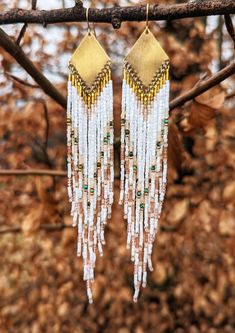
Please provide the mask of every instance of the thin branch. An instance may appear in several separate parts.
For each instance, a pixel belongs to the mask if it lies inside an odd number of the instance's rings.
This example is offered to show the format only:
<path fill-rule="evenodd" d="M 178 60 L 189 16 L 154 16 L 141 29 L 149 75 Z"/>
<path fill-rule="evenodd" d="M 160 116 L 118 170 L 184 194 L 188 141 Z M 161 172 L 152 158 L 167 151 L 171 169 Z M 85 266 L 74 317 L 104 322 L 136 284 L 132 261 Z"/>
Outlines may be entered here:
<path fill-rule="evenodd" d="M 45 139 L 44 144 L 46 152 L 48 147 L 49 131 L 50 127 L 49 118 L 47 105 L 45 101 L 43 101 L 44 117 L 46 125 L 45 132 Z M 48 152 L 47 153 L 48 155 Z"/>
<path fill-rule="evenodd" d="M 67 225 L 62 223 L 63 224 L 42 224 L 39 229 L 40 230 L 44 230 L 49 232 L 60 231 L 67 228 L 75 228 L 71 225 Z M 0 235 L 10 233 L 18 233 L 23 231 L 21 227 L 19 226 L 17 227 L 8 227 L 0 229 Z"/>
<path fill-rule="evenodd" d="M 235 61 L 217 73 L 213 75 L 208 79 L 203 81 L 200 82 L 202 83 L 197 84 L 190 90 L 184 94 L 176 98 L 170 102 L 170 110 L 172 110 L 176 108 L 177 107 L 181 106 L 187 102 L 200 95 L 211 88 L 217 85 L 229 77 L 235 74 Z"/>
<path fill-rule="evenodd" d="M 231 99 L 235 97 L 235 92 L 233 92 L 231 93 L 226 96 L 226 100 Z"/>
<path fill-rule="evenodd" d="M 64 108 L 66 108 L 66 99 L 53 85 L 44 75 L 33 63 L 16 43 L 0 28 L 0 46 L 12 56 L 26 71 L 35 81 L 41 87 L 43 91 Z"/>
<path fill-rule="evenodd" d="M 28 82 L 13 75 L 7 72 L 5 72 L 5 75 L 10 78 L 16 81 L 21 84 L 31 88 L 41 88 L 37 85 L 35 85 Z"/>
<path fill-rule="evenodd" d="M 21 30 L 20 31 L 20 32 L 17 38 L 16 43 L 18 45 L 20 45 L 20 43 L 24 36 L 26 32 L 28 25 L 29 24 L 25 23 L 24 24 Z"/>
<path fill-rule="evenodd" d="M 9 170 L 3 169 L 5 170 L 0 170 L 0 176 L 51 176 L 66 177 L 67 174 L 66 171 L 58 170 L 31 169 L 24 170 L 14 169 Z"/>
<path fill-rule="evenodd" d="M 219 70 L 220 70 L 224 67 L 223 62 L 223 25 L 224 23 L 223 16 L 219 16 L 218 25 L 218 45 L 219 61 Z"/>
<path fill-rule="evenodd" d="M 72 225 L 68 225 L 63 223 L 59 224 L 42 224 L 39 228 L 39 230 L 43 230 L 48 232 L 52 232 L 61 231 L 65 229 L 74 229 L 76 228 Z M 19 233 L 23 231 L 21 227 L 19 226 L 15 227 L 11 227 L 1 228 L 0 231 L 0 235 L 8 234 L 10 233 L 14 234 L 15 233 Z M 177 231 L 176 230 L 176 228 L 170 226 L 164 225 L 162 225 L 161 228 L 162 231 L 171 232 Z"/>
<path fill-rule="evenodd" d="M 149 20 L 168 20 L 215 15 L 235 14 L 235 4 L 234 0 L 229 0 L 223 1 L 217 0 L 209 1 L 164 5 L 151 5 L 149 11 Z M 86 22 L 86 10 L 82 6 L 82 2 L 78 1 L 74 7 L 70 8 L 51 10 L 31 10 L 15 9 L 1 13 L 0 16 L 0 24 L 25 23 L 39 23 L 45 25 L 54 23 L 69 22 Z M 117 7 L 98 9 L 91 8 L 89 12 L 89 18 L 91 22 L 110 23 L 116 28 L 120 28 L 122 22 L 127 21 L 146 21 L 146 6 L 141 6 L 121 7 L 117 6 Z"/>
<path fill-rule="evenodd" d="M 19 45 L 20 45 L 20 43 L 24 36 L 28 26 L 27 22 L 26 24 L 25 22 L 22 28 L 16 41 L 16 44 Z M 36 10 L 37 0 L 32 0 L 32 4 L 31 8 L 32 10 Z"/>
<path fill-rule="evenodd" d="M 225 20 L 225 24 L 228 32 L 234 44 L 234 51 L 235 49 L 235 31 L 234 29 L 232 20 L 230 15 L 228 14 L 227 14 L 224 16 Z"/>
<path fill-rule="evenodd" d="M 32 10 L 36 10 L 37 2 L 37 0 L 32 0 Z"/>

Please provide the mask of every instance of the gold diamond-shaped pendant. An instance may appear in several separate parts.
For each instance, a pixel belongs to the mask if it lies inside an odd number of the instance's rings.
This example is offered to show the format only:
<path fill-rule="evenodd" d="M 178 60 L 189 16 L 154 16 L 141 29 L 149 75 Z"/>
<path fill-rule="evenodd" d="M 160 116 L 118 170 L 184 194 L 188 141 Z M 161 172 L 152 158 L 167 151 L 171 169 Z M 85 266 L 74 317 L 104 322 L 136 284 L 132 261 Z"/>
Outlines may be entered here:
<path fill-rule="evenodd" d="M 87 87 L 91 88 L 98 76 L 104 69 L 106 64 L 111 60 L 96 38 L 93 32 L 89 31 L 83 39 L 78 47 L 71 57 L 70 62 L 86 85 Z"/>
<path fill-rule="evenodd" d="M 169 60 L 168 56 L 162 48 L 148 27 L 146 28 L 134 45 L 124 60 L 124 62 L 130 65 L 133 71 L 134 71 L 145 88 L 148 88 L 154 78 L 156 74 L 161 68 L 164 63 Z"/>

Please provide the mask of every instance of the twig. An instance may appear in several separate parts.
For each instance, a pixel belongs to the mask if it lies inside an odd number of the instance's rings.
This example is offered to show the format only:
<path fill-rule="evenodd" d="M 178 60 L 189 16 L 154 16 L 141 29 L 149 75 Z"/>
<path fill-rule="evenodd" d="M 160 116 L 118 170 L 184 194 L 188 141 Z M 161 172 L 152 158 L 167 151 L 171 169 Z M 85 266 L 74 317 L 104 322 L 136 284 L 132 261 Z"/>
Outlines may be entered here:
<path fill-rule="evenodd" d="M 66 108 L 66 99 L 53 85 L 33 63 L 27 56 L 19 46 L 0 28 L 0 46 L 12 56 L 31 76 L 38 84 L 47 95 L 48 95 L 60 105 L 64 108 Z"/>
<path fill-rule="evenodd" d="M 32 0 L 32 10 L 36 10 L 37 2 L 37 0 Z"/>
<path fill-rule="evenodd" d="M 35 85 L 30 83 L 15 76 L 9 73 L 5 72 L 5 75 L 10 78 L 16 81 L 21 84 L 31 88 L 41 88 L 37 85 Z"/>
<path fill-rule="evenodd" d="M 22 28 L 16 41 L 16 44 L 19 45 L 20 45 L 20 43 L 24 36 L 28 26 L 27 22 L 26 24 L 25 22 Z M 36 8 L 37 0 L 32 0 L 32 7 L 31 5 L 32 10 L 36 10 Z"/>
<path fill-rule="evenodd" d="M 9 170 L 3 169 L 5 170 L 0 170 L 0 176 L 41 176 L 51 176 L 66 177 L 67 174 L 66 171 L 55 170 L 31 169 L 24 170 L 14 169 Z"/>
<path fill-rule="evenodd" d="M 75 228 L 71 225 L 67 225 L 62 223 L 63 224 L 42 224 L 39 229 L 40 230 L 44 230 L 50 232 L 56 231 L 60 231 L 67 228 Z M 17 227 L 8 227 L 0 229 L 0 235 L 10 233 L 18 233 L 23 231 L 21 227 L 19 226 Z"/>
<path fill-rule="evenodd" d="M 235 14 L 235 4 L 234 0 L 229 0 L 223 1 L 217 0 L 209 1 L 164 5 L 152 5 L 149 11 L 149 20 L 168 20 L 215 15 Z M 82 6 L 82 2 L 78 1 L 77 5 L 71 8 L 51 10 L 28 10 L 16 9 L 1 13 L 0 16 L 0 24 L 25 23 L 39 23 L 45 25 L 54 23 L 69 22 L 86 22 L 86 10 Z M 124 21 L 146 21 L 146 6 L 131 6 L 129 7 L 117 7 L 98 9 L 91 8 L 89 14 L 90 22 L 109 23 L 113 24 L 114 28 L 119 28 Z"/>
<path fill-rule="evenodd" d="M 34 142 L 41 151 L 44 157 L 43 159 L 43 163 L 44 163 L 50 168 L 48 169 L 52 169 L 53 167 L 52 163 L 49 156 L 46 148 L 44 144 L 44 143 L 41 142 L 36 136 L 37 135 L 30 135 L 30 136 Z"/>
<path fill-rule="evenodd" d="M 61 231 L 65 229 L 74 229 L 75 227 L 71 225 L 67 225 L 63 223 L 59 224 L 42 224 L 39 229 L 39 230 L 43 230 L 49 232 Z M 21 227 L 19 226 L 17 227 L 8 227 L 0 229 L 0 235 L 2 235 L 10 233 L 19 233 L 23 231 Z M 176 231 L 176 228 L 171 226 L 163 225 L 161 227 L 161 231 L 172 232 Z"/>
<path fill-rule="evenodd" d="M 49 119 L 48 110 L 46 102 L 44 101 L 43 105 L 44 111 L 44 116 L 46 124 L 45 135 L 45 140 L 44 142 L 45 148 L 47 151 L 48 146 L 49 132 L 49 126 L 50 128 Z"/>
<path fill-rule="evenodd" d="M 232 20 L 230 15 L 228 14 L 227 14 L 224 16 L 225 20 L 225 24 L 228 32 L 230 36 L 231 37 L 234 44 L 234 51 L 235 49 L 235 31 L 234 29 Z"/>
<path fill-rule="evenodd" d="M 213 75 L 208 79 L 201 82 L 201 83 L 197 84 L 190 90 L 184 94 L 176 98 L 170 102 L 170 110 L 172 110 L 176 108 L 177 107 L 181 106 L 188 101 L 189 101 L 203 93 L 208 90 L 214 86 L 215 86 L 229 77 L 235 74 L 235 61 L 217 73 Z"/>
<path fill-rule="evenodd" d="M 226 99 L 230 99 L 235 97 L 235 92 L 233 92 L 229 94 L 226 96 Z"/>
<path fill-rule="evenodd" d="M 17 45 L 20 45 L 20 43 L 24 36 L 28 26 L 27 22 L 26 24 L 25 22 L 21 30 L 20 31 L 19 35 L 18 36 L 16 42 Z"/>
<path fill-rule="evenodd" d="M 224 21 L 223 20 L 223 16 L 219 16 L 218 25 L 218 45 L 219 61 L 219 70 L 220 70 L 224 67 L 223 64 L 223 25 Z"/>

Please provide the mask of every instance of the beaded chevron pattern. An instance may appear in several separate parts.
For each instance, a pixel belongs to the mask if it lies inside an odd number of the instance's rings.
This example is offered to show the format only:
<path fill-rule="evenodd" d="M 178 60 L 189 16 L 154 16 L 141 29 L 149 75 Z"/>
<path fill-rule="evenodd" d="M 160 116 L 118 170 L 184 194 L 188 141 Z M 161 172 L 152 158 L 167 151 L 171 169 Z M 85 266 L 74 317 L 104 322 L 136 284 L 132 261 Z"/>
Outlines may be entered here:
<path fill-rule="evenodd" d="M 104 227 L 111 215 L 111 208 L 113 201 L 113 183 L 114 179 L 113 160 L 113 99 L 110 63 L 108 62 L 98 76 L 91 88 L 88 88 L 81 78 L 71 63 L 69 66 L 70 71 L 68 83 L 67 129 L 67 139 L 68 153 L 67 157 L 68 173 L 68 195 L 72 206 L 71 213 L 73 220 L 73 225 L 78 227 L 77 255 L 83 257 L 84 265 L 84 273 L 83 277 L 87 284 L 87 293 L 90 304 L 92 300 L 91 284 L 94 280 L 94 270 L 97 251 L 101 257 L 103 254 L 102 245 L 105 244 L 104 235 Z"/>
<path fill-rule="evenodd" d="M 131 259 L 134 263 L 134 286 L 135 290 L 133 300 L 137 301 L 141 284 L 144 288 L 147 282 L 147 266 L 151 272 L 153 270 L 151 258 L 153 243 L 156 235 L 166 189 L 167 175 L 168 118 L 169 114 L 169 61 L 166 60 L 154 77 L 149 87 L 144 87 L 129 63 L 125 62 L 122 99 L 121 140 L 121 181 L 120 204 L 124 203 L 124 216 L 127 221 L 127 246 L 131 251 Z"/>

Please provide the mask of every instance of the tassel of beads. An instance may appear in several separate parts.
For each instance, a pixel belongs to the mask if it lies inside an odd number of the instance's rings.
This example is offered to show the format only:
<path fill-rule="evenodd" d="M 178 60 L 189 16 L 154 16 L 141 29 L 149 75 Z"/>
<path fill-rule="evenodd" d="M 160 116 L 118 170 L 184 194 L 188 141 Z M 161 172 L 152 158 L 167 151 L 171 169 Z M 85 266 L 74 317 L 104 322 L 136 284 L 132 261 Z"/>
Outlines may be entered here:
<path fill-rule="evenodd" d="M 134 263 L 134 286 L 135 290 L 133 300 L 137 301 L 141 285 L 145 288 L 147 281 L 147 266 L 150 271 L 153 270 L 151 258 L 153 243 L 157 232 L 158 224 L 166 191 L 167 175 L 168 118 L 169 114 L 169 63 L 164 63 L 162 67 L 161 72 L 157 74 L 156 80 L 146 92 L 139 86 L 135 76 L 131 71 L 130 65 L 125 64 L 122 97 L 121 140 L 121 190 L 119 204 L 124 203 L 124 216 L 127 221 L 127 247 L 131 252 L 131 259 Z"/>
<path fill-rule="evenodd" d="M 104 233 L 104 229 L 108 219 L 111 217 L 111 208 L 113 201 L 113 184 L 114 180 L 113 157 L 113 143 L 114 139 L 113 128 L 113 99 L 111 73 L 109 66 L 106 66 L 103 72 L 99 76 L 92 91 L 86 90 L 83 83 L 72 67 L 70 67 L 71 74 L 69 75 L 68 86 L 67 129 L 67 139 L 68 153 L 67 157 L 68 179 L 68 194 L 71 205 L 71 213 L 73 220 L 73 226 L 77 226 L 78 231 L 77 250 L 77 255 L 83 257 L 84 267 L 83 279 L 87 282 L 87 293 L 89 302 L 93 303 L 91 285 L 94 280 L 94 270 L 97 251 L 101 257 L 103 253 L 102 245 L 105 245 Z"/>

